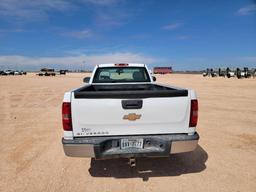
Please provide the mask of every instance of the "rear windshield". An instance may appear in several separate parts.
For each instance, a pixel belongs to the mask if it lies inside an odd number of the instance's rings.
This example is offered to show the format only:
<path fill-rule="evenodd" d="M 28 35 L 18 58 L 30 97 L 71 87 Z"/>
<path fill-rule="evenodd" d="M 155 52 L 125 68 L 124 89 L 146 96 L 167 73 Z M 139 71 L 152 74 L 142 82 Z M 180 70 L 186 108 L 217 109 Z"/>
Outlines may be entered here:
<path fill-rule="evenodd" d="M 97 69 L 94 76 L 93 83 L 115 83 L 134 82 L 150 82 L 150 79 L 148 74 L 145 68 L 143 67 L 103 67 Z"/>

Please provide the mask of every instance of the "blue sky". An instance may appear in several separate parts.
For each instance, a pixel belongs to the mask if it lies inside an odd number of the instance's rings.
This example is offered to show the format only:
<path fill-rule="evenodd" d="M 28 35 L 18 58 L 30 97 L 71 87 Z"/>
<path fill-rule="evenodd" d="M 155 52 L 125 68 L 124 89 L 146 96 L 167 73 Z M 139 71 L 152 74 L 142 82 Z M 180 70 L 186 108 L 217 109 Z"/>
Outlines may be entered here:
<path fill-rule="evenodd" d="M 177 70 L 197 70 L 209 67 L 241 66 L 256 67 L 256 2 L 247 0 L 230 0 L 224 1 L 218 0 L 214 1 L 198 0 L 97 0 L 0 0 L 0 69 L 12 68 L 36 70 L 42 67 L 50 67 L 76 69 L 91 69 L 95 64 L 115 62 L 134 62 L 145 63 L 151 66 L 172 66 Z"/>

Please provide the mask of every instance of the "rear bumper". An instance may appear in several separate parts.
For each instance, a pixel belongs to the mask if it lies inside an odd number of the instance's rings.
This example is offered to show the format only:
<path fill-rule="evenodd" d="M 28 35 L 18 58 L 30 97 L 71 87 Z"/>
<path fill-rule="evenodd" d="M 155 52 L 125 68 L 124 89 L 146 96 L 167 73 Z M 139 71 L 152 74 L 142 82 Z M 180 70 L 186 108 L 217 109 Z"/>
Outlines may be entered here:
<path fill-rule="evenodd" d="M 169 156 L 170 154 L 186 152 L 192 151 L 196 148 L 198 143 L 199 137 L 198 132 L 193 135 L 181 134 L 157 135 L 149 135 L 127 136 L 94 137 L 80 138 L 76 138 L 72 140 L 67 140 L 62 137 L 62 140 L 64 151 L 67 156 L 76 157 L 93 157 L 97 159 L 115 158 L 126 157 L 126 158 L 133 157 L 152 157 Z M 120 149 L 120 139 L 139 139 L 143 138 L 144 143 L 142 149 L 133 148 L 127 149 Z"/>

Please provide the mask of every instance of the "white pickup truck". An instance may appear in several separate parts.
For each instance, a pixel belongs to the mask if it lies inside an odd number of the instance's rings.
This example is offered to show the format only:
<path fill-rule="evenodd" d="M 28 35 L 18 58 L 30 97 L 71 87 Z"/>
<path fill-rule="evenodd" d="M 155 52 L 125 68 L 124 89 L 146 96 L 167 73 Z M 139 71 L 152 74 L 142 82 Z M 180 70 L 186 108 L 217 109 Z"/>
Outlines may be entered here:
<path fill-rule="evenodd" d="M 125 157 L 126 158 L 145 157 L 168 156 L 171 154 L 192 151 L 197 147 L 199 136 L 196 131 L 198 115 L 198 104 L 195 91 L 191 90 L 157 84 L 153 82 L 157 79 L 150 75 L 149 71 L 146 65 L 142 64 L 122 64 L 105 64 L 97 65 L 94 69 L 91 78 L 88 77 L 83 80 L 89 83 L 80 88 L 65 93 L 62 108 L 62 117 L 64 133 L 62 140 L 64 151 L 67 156 L 78 157 L 92 157 L 96 159 L 113 158 Z"/>

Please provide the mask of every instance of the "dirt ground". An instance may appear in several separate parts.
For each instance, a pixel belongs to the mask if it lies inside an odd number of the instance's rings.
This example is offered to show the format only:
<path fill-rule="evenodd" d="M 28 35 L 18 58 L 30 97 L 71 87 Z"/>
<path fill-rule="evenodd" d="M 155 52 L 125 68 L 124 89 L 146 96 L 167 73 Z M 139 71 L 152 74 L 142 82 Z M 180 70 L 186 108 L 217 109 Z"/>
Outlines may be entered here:
<path fill-rule="evenodd" d="M 200 75 L 157 75 L 158 82 L 184 87 L 194 88 L 197 92 L 200 106 L 198 130 L 201 137 L 198 148 L 194 152 L 173 155 L 169 158 L 138 159 L 137 168 L 131 169 L 127 164 L 127 159 L 122 159 L 95 161 L 88 158 L 71 158 L 64 155 L 61 142 L 62 133 L 61 116 L 61 105 L 64 92 L 82 85 L 82 79 L 86 74 L 69 74 L 65 76 L 47 77 L 39 77 L 29 73 L 27 76 L 0 76 L 0 191 L 101 191 L 124 191 L 128 192 L 157 191 L 239 191 L 243 192 L 256 191 L 256 79 L 245 79 L 205 78 Z"/>

